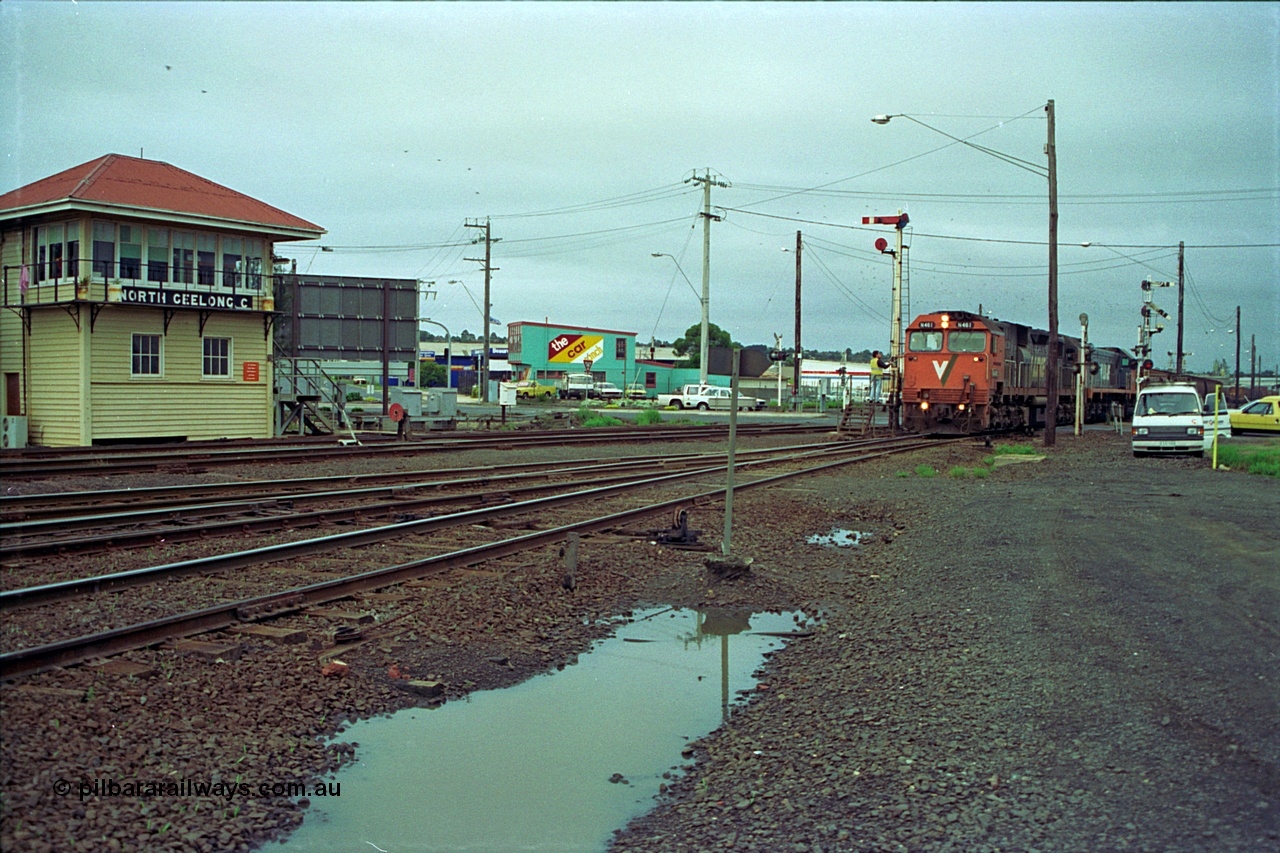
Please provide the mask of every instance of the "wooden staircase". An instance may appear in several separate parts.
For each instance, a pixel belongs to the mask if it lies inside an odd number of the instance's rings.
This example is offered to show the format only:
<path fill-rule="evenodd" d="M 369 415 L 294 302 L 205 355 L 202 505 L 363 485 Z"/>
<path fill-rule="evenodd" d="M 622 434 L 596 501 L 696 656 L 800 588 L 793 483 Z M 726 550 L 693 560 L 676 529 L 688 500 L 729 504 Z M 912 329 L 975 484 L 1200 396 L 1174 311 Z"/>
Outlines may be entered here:
<path fill-rule="evenodd" d="M 876 413 L 881 412 L 887 412 L 887 404 L 865 401 L 852 401 L 844 407 L 837 431 L 840 436 L 852 436 L 867 437 L 879 434 L 888 434 L 887 417 L 884 424 L 876 424 Z"/>

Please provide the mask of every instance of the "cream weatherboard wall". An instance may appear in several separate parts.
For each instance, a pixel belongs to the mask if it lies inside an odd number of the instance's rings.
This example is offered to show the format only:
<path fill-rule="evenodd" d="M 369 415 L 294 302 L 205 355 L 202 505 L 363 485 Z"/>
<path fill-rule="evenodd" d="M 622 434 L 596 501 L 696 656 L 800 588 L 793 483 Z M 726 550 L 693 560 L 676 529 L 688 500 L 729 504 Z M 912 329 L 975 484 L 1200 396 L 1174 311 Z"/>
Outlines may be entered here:
<path fill-rule="evenodd" d="M 175 311 L 165 334 L 162 310 L 108 305 L 98 316 L 91 342 L 90 399 L 93 441 L 154 436 L 176 436 L 193 440 L 244 437 L 269 437 L 273 434 L 272 381 L 262 314 L 210 313 L 202 335 L 231 339 L 230 377 L 207 378 L 202 375 L 203 350 L 198 311 Z M 161 335 L 161 374 L 157 376 L 131 376 L 132 334 Z M 258 380 L 246 382 L 244 366 L 247 361 L 258 364 Z"/>
<path fill-rule="evenodd" d="M 2 413 L 25 413 L 27 409 L 23 387 L 25 381 L 24 370 L 22 321 L 18 311 L 0 307 L 0 377 L 6 377 L 10 374 L 18 374 L 20 400 L 8 400 L 9 386 L 7 379 L 0 387 L 0 394 L 4 394 Z M 21 264 L 21 231 L 6 229 L 0 237 L 0 268 L 7 278 Z"/>
<path fill-rule="evenodd" d="M 87 306 L 79 311 L 79 329 L 74 317 L 61 307 L 31 308 L 31 334 L 24 339 L 27 352 L 27 393 L 29 405 L 29 443 L 51 446 L 74 446 L 90 444 L 88 392 L 81 380 L 88 361 L 89 312 Z"/>

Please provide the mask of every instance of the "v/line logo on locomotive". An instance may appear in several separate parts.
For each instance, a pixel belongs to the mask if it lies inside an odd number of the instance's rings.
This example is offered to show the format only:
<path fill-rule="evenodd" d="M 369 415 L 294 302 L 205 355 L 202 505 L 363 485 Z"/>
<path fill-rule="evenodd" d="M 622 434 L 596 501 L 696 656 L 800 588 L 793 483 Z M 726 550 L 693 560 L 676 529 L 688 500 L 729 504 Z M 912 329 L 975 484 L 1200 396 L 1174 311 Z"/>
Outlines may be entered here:
<path fill-rule="evenodd" d="M 1032 429 L 1043 425 L 1048 402 L 1045 396 L 1048 341 L 1047 331 L 966 311 L 942 311 L 918 315 L 907 328 L 902 377 L 903 425 L 912 432 L 970 433 L 1006 429 Z M 1069 424 L 1074 415 L 1077 371 L 1086 368 L 1085 421 L 1102 422 L 1117 402 L 1127 415 L 1132 409 L 1137 383 L 1137 360 L 1120 348 L 1089 347 L 1083 354 L 1080 339 L 1060 335 L 1058 424 Z"/>

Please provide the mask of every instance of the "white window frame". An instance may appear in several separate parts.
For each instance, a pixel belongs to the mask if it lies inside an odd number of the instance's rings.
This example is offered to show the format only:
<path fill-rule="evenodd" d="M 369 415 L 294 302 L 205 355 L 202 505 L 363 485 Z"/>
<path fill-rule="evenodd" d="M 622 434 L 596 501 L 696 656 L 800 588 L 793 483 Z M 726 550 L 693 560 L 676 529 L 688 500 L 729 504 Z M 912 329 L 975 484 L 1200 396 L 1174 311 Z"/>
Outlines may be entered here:
<path fill-rule="evenodd" d="M 132 333 L 131 338 L 130 371 L 131 378 L 146 379 L 163 377 L 164 369 L 164 336 L 159 334 L 143 333 Z M 153 338 L 156 342 L 156 349 L 155 353 L 140 354 L 138 344 L 139 338 Z M 154 357 L 157 369 L 155 372 L 137 372 L 137 359 L 142 358 L 150 359 Z"/>
<path fill-rule="evenodd" d="M 202 378 L 212 380 L 228 380 L 232 378 L 232 367 L 234 363 L 233 348 L 233 341 L 232 337 L 206 336 L 202 338 Z M 210 343 L 218 341 L 225 342 L 226 354 L 220 354 L 210 355 L 208 348 Z M 209 373 L 209 368 L 211 359 L 224 362 L 225 372 L 221 373 Z"/>

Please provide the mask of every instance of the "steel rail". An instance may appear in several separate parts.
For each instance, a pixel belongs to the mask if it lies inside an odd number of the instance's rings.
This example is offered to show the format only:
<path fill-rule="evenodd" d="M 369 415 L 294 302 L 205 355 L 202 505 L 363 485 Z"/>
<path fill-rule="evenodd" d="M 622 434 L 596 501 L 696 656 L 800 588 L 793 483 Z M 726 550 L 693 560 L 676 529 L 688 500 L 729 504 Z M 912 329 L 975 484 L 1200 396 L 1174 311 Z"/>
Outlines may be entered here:
<path fill-rule="evenodd" d="M 73 538 L 22 540 L 10 536 L 0 541 L 0 557 L 12 559 L 50 554 L 82 553 L 166 542 L 186 541 L 229 533 L 263 533 L 276 530 L 313 527 L 328 523 L 381 518 L 436 506 L 461 503 L 492 505 L 499 500 L 507 502 L 515 495 L 529 495 L 552 490 L 632 481 L 639 471 L 672 466 L 652 463 L 639 469 L 631 468 L 625 472 L 568 483 L 549 481 L 507 487 L 498 492 L 490 491 L 416 496 L 402 495 L 393 501 L 267 516 L 240 516 L 197 524 L 174 525 L 141 529 L 117 529 L 98 535 Z M 378 487 L 373 489 L 317 493 L 264 502 L 242 501 L 184 507 L 183 512 L 205 510 L 225 516 L 233 511 L 278 506 L 305 498 L 328 500 L 352 496 L 352 491 L 395 492 L 408 487 Z M 149 518 L 172 518 L 175 514 L 169 510 L 156 509 L 137 514 Z M 59 528 L 59 519 L 38 522 L 39 530 Z M 78 517 L 70 524 L 91 527 L 92 518 Z M 758 460 L 761 464 L 773 463 L 773 458 Z M 117 520 L 133 515 L 128 513 L 113 517 Z M 789 461 L 788 457 L 778 457 L 779 463 Z"/>
<path fill-rule="evenodd" d="M 155 506 L 176 508 L 205 501 L 214 496 L 231 493 L 239 500 L 292 499 L 308 495 L 305 489 L 340 494 L 343 486 L 357 489 L 361 483 L 387 483 L 416 488 L 440 488 L 468 482 L 487 483 L 514 474 L 569 473 L 644 463 L 680 464 L 687 460 L 724 458 L 724 452 L 698 452 L 681 454 L 663 453 L 643 455 L 478 466 L 459 468 L 385 472 L 300 478 L 187 484 L 105 490 L 40 493 L 0 496 L 0 516 L 11 519 L 0 526 L 0 533 L 6 532 L 8 525 L 51 518 L 66 519 L 80 516 L 66 508 L 79 506 L 86 512 L 98 513 L 117 508 L 126 511 Z M 739 451 L 739 455 L 765 454 L 810 448 L 846 446 L 857 441 L 844 440 Z M 416 477 L 461 475 L 426 481 L 415 481 Z"/>
<path fill-rule="evenodd" d="M 561 430 L 538 433 L 487 434 L 480 438 L 434 438 L 429 442 L 410 441 L 368 446 L 340 446 L 308 448 L 303 453 L 292 447 L 284 450 L 277 448 L 150 452 L 60 460 L 56 458 L 29 460 L 0 455 L 0 476 L 38 478 L 62 474 L 92 474 L 152 472 L 162 468 L 206 469 L 213 466 L 273 462 L 282 463 L 389 455 L 403 456 L 429 453 L 489 449 L 508 449 L 605 443 L 705 440 L 723 437 L 728 428 L 717 425 L 704 427 L 644 427 Z M 752 435 L 831 431 L 830 425 L 759 425 L 739 430 Z"/>
<path fill-rule="evenodd" d="M 291 613 L 308 606 L 322 604 L 426 576 L 439 571 L 476 564 L 563 540 L 573 533 L 600 531 L 662 512 L 723 496 L 725 488 L 717 488 L 554 528 L 355 575 L 216 606 L 147 622 L 0 655 L 0 682 L 52 668 L 150 646 L 163 641 L 226 628 L 237 623 Z M 916 441 L 897 447 L 844 458 L 735 485 L 735 491 L 752 489 L 845 465 L 928 446 L 925 442 Z"/>
<path fill-rule="evenodd" d="M 0 558 L 11 559 L 58 553 L 74 553 L 201 538 L 230 531 L 256 533 L 367 518 L 376 518 L 435 506 L 467 502 L 493 504 L 493 490 L 421 496 L 415 493 L 447 486 L 474 485 L 501 487 L 499 495 L 532 494 L 552 489 L 612 483 L 631 479 L 640 471 L 677 468 L 721 462 L 726 454 L 708 454 L 672 462 L 658 459 L 635 463 L 591 466 L 486 477 L 305 493 L 255 496 L 214 503 L 144 508 L 89 516 L 56 517 L 0 524 Z M 367 498 L 395 498 L 384 502 L 268 516 L 247 515 L 243 513 L 299 504 Z M 611 470 L 626 472 L 567 483 L 547 480 L 549 474 L 569 475 Z M 48 538 L 48 534 L 96 529 L 112 525 L 111 531 L 93 536 Z M 785 458 L 779 449 L 748 451 L 761 459 Z M 201 524 L 173 524 L 181 518 L 219 518 Z M 171 522 L 166 525 L 133 530 L 122 526 L 157 522 Z M 540 482 L 524 485 L 509 485 L 537 478 Z M 822 452 L 811 445 L 804 452 Z M 842 445 L 819 445 L 823 450 Z"/>
<path fill-rule="evenodd" d="M 112 591 L 193 574 L 207 574 L 371 544 L 400 536 L 425 533 L 444 528 L 536 511 L 708 475 L 724 470 L 722 465 L 681 472 L 522 501 L 342 533 L 132 570 L 4 591 L 0 593 L 0 612 L 87 595 Z M 748 461 L 737 467 L 746 468 L 784 461 L 775 459 Z M 912 439 L 905 439 L 913 449 L 919 443 Z M 849 448 L 848 453 L 862 452 L 863 448 Z"/>

